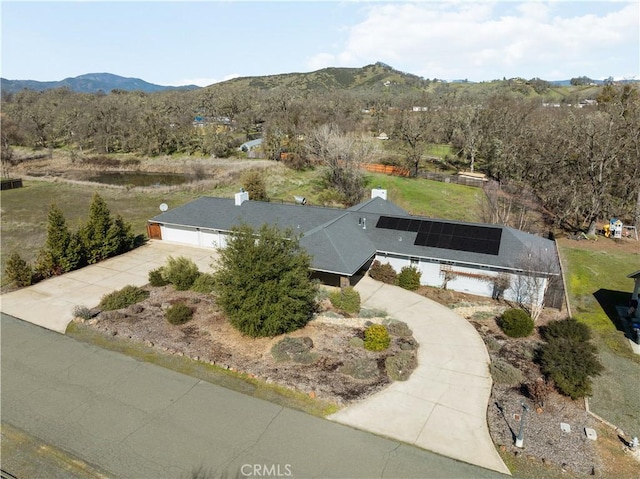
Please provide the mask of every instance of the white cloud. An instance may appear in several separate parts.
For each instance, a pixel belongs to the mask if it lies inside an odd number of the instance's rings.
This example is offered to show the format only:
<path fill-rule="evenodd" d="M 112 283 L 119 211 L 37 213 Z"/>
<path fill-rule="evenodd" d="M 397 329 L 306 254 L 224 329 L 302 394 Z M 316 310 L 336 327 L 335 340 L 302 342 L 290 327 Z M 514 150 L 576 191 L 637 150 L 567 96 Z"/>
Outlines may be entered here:
<path fill-rule="evenodd" d="M 235 73 L 224 76 L 222 79 L 212 78 L 190 78 L 178 80 L 170 83 L 166 86 L 177 86 L 196 85 L 202 87 L 208 86 L 217 83 L 229 80 L 240 77 L 240 74 Z"/>
<path fill-rule="evenodd" d="M 589 8 L 589 3 L 523 2 L 472 3 L 468 2 L 425 2 L 427 3 L 375 5 L 368 8 L 364 20 L 351 28 L 346 43 L 338 53 L 318 53 L 308 63 L 317 66 L 360 66 L 380 60 L 397 68 L 429 78 L 488 80 L 496 78 L 519 76 L 530 78 L 536 76 L 549 79 L 556 79 L 584 74 L 596 78 L 620 75 L 639 69 L 638 30 L 639 2 L 611 3 L 604 12 Z"/>
<path fill-rule="evenodd" d="M 320 53 L 313 56 L 307 60 L 307 66 L 311 72 L 313 71 L 333 66 L 336 66 L 336 59 L 334 55 L 327 53 Z"/>

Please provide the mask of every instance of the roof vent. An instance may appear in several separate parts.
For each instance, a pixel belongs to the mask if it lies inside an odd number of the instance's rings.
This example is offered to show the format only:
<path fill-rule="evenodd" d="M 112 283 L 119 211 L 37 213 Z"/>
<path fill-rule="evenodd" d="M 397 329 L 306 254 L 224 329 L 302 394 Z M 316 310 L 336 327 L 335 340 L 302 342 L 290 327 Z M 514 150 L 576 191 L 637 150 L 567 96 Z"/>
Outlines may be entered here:
<path fill-rule="evenodd" d="M 240 192 L 235 194 L 235 204 L 236 206 L 240 206 L 244 201 L 248 201 L 249 199 L 249 194 L 241 188 Z"/>
<path fill-rule="evenodd" d="M 371 198 L 374 198 L 379 197 L 385 200 L 387 200 L 387 190 L 380 187 L 378 187 L 371 190 Z"/>

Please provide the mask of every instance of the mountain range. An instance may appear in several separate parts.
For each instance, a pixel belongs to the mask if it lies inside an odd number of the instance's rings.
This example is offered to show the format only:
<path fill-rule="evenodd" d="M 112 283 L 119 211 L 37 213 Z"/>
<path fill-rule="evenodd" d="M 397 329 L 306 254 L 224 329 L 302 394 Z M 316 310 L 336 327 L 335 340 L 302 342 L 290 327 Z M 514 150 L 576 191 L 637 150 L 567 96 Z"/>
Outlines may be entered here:
<path fill-rule="evenodd" d="M 571 80 L 544 81 L 536 79 L 528 80 L 520 78 L 507 79 L 476 83 L 464 80 L 446 82 L 425 79 L 416 75 L 400 71 L 381 62 L 358 68 L 332 67 L 305 73 L 289 73 L 263 76 L 239 77 L 203 88 L 214 91 L 223 90 L 229 88 L 255 90 L 287 89 L 311 92 L 322 92 L 338 90 L 379 91 L 391 91 L 395 93 L 410 91 L 428 91 L 445 82 L 463 89 L 482 89 L 505 85 L 514 88 L 524 85 L 530 90 L 539 91 L 540 83 L 553 90 L 571 88 Z M 3 92 L 16 92 L 26 89 L 38 91 L 64 87 L 76 92 L 86 93 L 109 92 L 113 90 L 138 91 L 149 93 L 171 90 L 195 90 L 201 88 L 195 85 L 189 85 L 177 87 L 153 84 L 137 78 L 128 78 L 108 73 L 92 73 L 57 81 L 11 80 L 2 78 L 0 86 Z M 587 97 L 590 93 L 588 88 L 601 86 L 604 82 L 581 77 L 588 81 L 579 87 Z M 563 92 L 560 97 L 567 93 Z"/>
<path fill-rule="evenodd" d="M 115 89 L 130 91 L 142 91 L 147 93 L 151 93 L 160 91 L 177 89 L 182 90 L 191 90 L 199 88 L 197 85 L 189 85 L 177 87 L 159 85 L 147 82 L 141 79 L 124 77 L 108 73 L 91 73 L 74 77 L 70 77 L 60 81 L 9 80 L 4 78 L 0 78 L 0 87 L 2 91 L 11 92 L 16 92 L 26 89 L 38 91 L 66 87 L 75 92 L 88 93 L 95 93 L 101 91 L 108 93 Z"/>

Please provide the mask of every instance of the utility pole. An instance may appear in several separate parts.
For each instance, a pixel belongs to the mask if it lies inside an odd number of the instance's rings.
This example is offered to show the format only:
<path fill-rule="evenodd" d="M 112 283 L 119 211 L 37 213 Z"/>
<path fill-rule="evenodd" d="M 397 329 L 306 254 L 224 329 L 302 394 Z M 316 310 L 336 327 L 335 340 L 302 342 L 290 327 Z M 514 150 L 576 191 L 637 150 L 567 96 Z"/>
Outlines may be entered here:
<path fill-rule="evenodd" d="M 523 410 L 521 417 L 520 424 L 519 432 L 516 438 L 515 442 L 515 446 L 519 448 L 523 448 L 524 434 L 524 425 L 526 413 L 529 411 L 529 407 L 523 402 L 521 402 L 521 403 Z"/>

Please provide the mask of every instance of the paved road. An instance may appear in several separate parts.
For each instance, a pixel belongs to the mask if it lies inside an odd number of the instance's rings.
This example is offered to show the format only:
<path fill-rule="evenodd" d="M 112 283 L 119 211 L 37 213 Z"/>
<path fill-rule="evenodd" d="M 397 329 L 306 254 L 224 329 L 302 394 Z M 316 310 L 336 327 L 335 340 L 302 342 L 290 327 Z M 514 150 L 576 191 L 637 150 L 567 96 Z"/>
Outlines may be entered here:
<path fill-rule="evenodd" d="M 242 477 L 238 471 L 254 477 L 300 477 L 345 478 L 350 477 L 491 478 L 506 477 L 495 472 L 460 462 L 411 446 L 250 397 L 153 365 L 83 343 L 3 314 L 1 326 L 1 391 L 2 421 L 63 450 L 118 477 L 159 479 L 189 477 L 195 469 L 208 473 L 207 477 Z"/>

